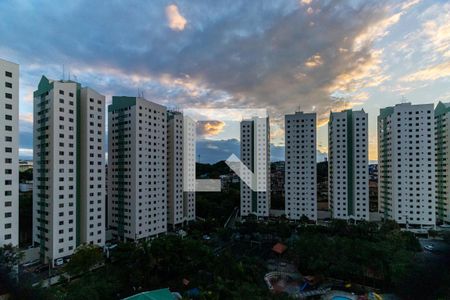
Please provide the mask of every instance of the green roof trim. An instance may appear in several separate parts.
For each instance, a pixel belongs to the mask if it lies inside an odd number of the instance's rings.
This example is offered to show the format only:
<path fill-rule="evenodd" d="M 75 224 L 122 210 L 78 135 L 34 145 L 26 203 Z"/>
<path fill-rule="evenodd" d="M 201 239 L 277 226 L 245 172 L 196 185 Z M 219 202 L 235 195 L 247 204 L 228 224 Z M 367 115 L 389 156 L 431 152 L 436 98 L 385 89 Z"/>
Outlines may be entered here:
<path fill-rule="evenodd" d="M 448 146 L 446 145 L 448 134 L 448 130 L 445 125 L 447 121 L 446 115 L 450 112 L 450 104 L 439 102 L 435 109 L 435 140 L 436 162 L 436 183 L 437 181 L 436 190 L 436 217 L 438 221 L 446 221 L 446 205 L 448 198 L 446 180 L 447 169 L 446 158 Z"/>
<path fill-rule="evenodd" d="M 108 112 L 112 112 L 112 111 L 136 105 L 136 97 L 120 96 L 113 96 L 112 99 L 112 104 L 108 106 Z"/>
<path fill-rule="evenodd" d="M 175 300 L 175 298 L 167 287 L 164 289 L 160 289 L 141 293 L 122 299 L 123 300 Z"/>
<path fill-rule="evenodd" d="M 48 92 L 53 89 L 53 82 L 50 82 L 48 78 L 46 76 L 42 76 L 40 81 L 38 85 L 38 90 L 34 91 L 33 95 L 36 97 L 40 96 L 47 92 Z"/>
<path fill-rule="evenodd" d="M 388 107 L 380 109 L 380 116 L 381 118 L 385 118 L 393 113 L 394 109 L 394 107 Z"/>
<path fill-rule="evenodd" d="M 436 107 L 435 110 L 435 116 L 438 116 L 444 114 L 448 112 L 450 112 L 450 104 L 446 104 L 441 102 L 439 102 Z"/>

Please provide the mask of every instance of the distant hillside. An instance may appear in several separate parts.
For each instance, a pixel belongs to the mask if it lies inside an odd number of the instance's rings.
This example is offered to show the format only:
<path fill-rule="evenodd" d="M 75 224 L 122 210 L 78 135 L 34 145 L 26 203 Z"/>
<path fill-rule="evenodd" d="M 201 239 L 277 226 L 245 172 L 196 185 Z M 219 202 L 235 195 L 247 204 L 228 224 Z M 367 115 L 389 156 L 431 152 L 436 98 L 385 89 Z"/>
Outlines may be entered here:
<path fill-rule="evenodd" d="M 201 139 L 197 141 L 196 146 L 197 161 L 203 163 L 207 163 L 211 164 L 217 162 L 228 159 L 231 154 L 235 154 L 238 158 L 240 155 L 240 143 L 238 139 L 218 140 Z M 279 146 L 271 144 L 270 150 L 271 160 L 272 162 L 279 161 L 284 161 L 285 155 L 285 150 L 284 146 Z M 327 153 L 323 153 L 317 150 L 317 161 L 323 161 L 327 157 Z"/>
<path fill-rule="evenodd" d="M 231 170 L 226 164 L 223 160 L 213 164 L 200 163 L 196 163 L 196 174 L 197 178 L 204 176 L 213 179 L 218 179 L 220 175 L 230 174 Z M 328 163 L 326 160 L 321 162 L 317 163 L 317 178 L 318 182 L 326 182 L 328 179 Z M 274 171 L 275 166 L 280 165 L 284 165 L 284 162 L 274 162 L 270 164 Z"/>
<path fill-rule="evenodd" d="M 206 177 L 212 179 L 218 179 L 220 175 L 230 174 L 231 170 L 226 164 L 223 160 L 213 164 L 197 163 L 196 164 L 196 176 L 197 178 Z"/>

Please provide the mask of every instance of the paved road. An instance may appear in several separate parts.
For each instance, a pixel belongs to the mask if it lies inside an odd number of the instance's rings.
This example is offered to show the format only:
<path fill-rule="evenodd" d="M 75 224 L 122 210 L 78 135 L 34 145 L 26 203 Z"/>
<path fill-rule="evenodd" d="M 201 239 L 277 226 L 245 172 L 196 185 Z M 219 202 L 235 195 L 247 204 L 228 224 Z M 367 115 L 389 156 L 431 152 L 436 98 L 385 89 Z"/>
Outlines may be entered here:
<path fill-rule="evenodd" d="M 424 239 L 419 239 L 419 241 L 423 249 L 426 245 L 431 245 L 434 249 L 431 251 L 424 249 L 424 253 L 425 255 L 434 256 L 441 256 L 444 258 L 450 258 L 450 245 L 441 240 L 432 239 L 428 239 L 422 238 Z"/>

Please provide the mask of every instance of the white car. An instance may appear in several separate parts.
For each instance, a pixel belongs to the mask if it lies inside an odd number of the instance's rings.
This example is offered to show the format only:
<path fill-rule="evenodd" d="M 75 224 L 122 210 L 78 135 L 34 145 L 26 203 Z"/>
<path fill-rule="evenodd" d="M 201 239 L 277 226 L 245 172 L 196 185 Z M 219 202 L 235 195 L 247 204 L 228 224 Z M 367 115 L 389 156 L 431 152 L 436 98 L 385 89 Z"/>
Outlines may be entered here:
<path fill-rule="evenodd" d="M 55 263 L 56 266 L 61 266 L 64 262 L 63 258 L 60 258 L 56 260 Z"/>
<path fill-rule="evenodd" d="M 429 251 L 433 251 L 434 249 L 433 245 L 426 245 L 425 244 L 424 249 Z"/>

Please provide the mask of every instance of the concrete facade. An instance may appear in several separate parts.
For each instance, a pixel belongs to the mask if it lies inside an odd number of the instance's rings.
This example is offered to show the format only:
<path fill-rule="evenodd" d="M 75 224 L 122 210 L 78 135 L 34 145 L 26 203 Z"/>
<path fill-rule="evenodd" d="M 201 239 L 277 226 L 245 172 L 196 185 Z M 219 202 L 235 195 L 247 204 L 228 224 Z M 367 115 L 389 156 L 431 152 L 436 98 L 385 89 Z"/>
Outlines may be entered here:
<path fill-rule="evenodd" d="M 434 121 L 434 104 L 414 105 L 405 103 L 381 109 L 378 119 L 379 203 L 380 212 L 383 219 L 395 220 L 399 224 L 412 227 L 435 227 L 435 144 Z"/>
<path fill-rule="evenodd" d="M 113 236 L 121 240 L 131 241 L 151 238 L 167 232 L 167 137 L 167 112 L 165 107 L 138 97 L 113 97 L 113 101 L 108 110 L 108 137 L 109 141 L 108 176 L 108 226 L 113 232 Z"/>
<path fill-rule="evenodd" d="M 312 220 L 317 221 L 317 186 L 316 171 L 317 167 L 316 158 L 316 113 L 310 113 L 296 112 L 296 114 L 285 115 L 285 213 L 286 217 L 292 220 L 300 220 L 301 216 L 305 216 Z"/>
<path fill-rule="evenodd" d="M 332 212 L 332 218 L 339 219 L 369 220 L 369 188 L 368 165 L 368 115 L 363 110 L 359 111 L 346 110 L 341 112 L 331 112 L 328 126 L 329 130 L 328 134 L 329 140 L 328 149 L 329 167 L 329 205 Z"/>
<path fill-rule="evenodd" d="M 0 163 L 3 167 L 0 173 L 0 246 L 7 244 L 18 245 L 19 241 L 19 165 L 18 157 L 19 137 L 19 65 L 5 60 L 0 59 L 0 135 L 1 139 L 0 148 Z"/>
<path fill-rule="evenodd" d="M 255 118 L 251 120 L 242 120 L 240 126 L 240 141 L 241 161 L 254 175 L 254 181 L 255 188 L 260 191 L 253 191 L 245 182 L 241 180 L 240 200 L 240 210 L 241 216 L 245 217 L 252 214 L 260 218 L 264 218 L 269 217 L 270 203 L 270 139 L 269 118 Z"/>

